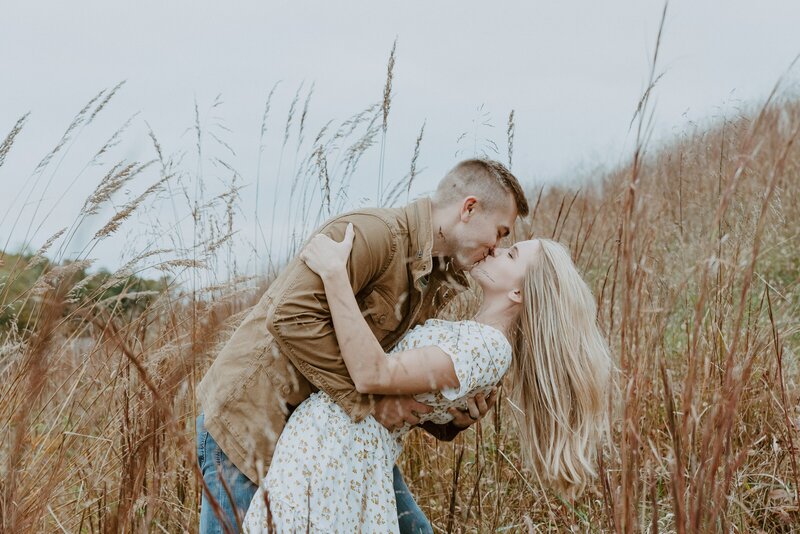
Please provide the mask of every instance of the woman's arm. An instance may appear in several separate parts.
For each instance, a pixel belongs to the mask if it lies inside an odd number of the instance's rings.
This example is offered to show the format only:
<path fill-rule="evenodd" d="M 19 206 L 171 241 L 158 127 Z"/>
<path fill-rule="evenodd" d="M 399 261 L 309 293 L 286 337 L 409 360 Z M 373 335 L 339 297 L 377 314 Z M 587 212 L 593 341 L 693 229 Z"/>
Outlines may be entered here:
<path fill-rule="evenodd" d="M 345 271 L 336 271 L 322 278 L 342 356 L 358 391 L 362 393 L 391 394 L 412 394 L 460 387 L 451 357 L 437 346 L 420 347 L 387 356 L 369 328 L 356 302 Z"/>
<path fill-rule="evenodd" d="M 304 248 L 300 257 L 323 281 L 335 332 L 342 356 L 357 390 L 361 393 L 390 394 L 411 394 L 460 387 L 451 357 L 437 346 L 422 347 L 394 354 L 388 357 L 371 331 L 359 309 L 348 278 L 346 268 L 354 235 L 352 227 L 348 225 L 343 242 L 336 242 L 323 235 L 316 235 Z"/>

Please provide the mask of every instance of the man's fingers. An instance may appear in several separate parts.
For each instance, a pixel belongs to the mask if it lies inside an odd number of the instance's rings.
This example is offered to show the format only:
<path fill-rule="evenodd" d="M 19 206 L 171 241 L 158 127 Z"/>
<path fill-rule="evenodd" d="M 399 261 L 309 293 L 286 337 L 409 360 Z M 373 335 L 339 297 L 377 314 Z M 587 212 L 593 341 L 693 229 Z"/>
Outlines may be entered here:
<path fill-rule="evenodd" d="M 409 412 L 404 416 L 403 420 L 413 426 L 418 424 L 420 422 L 420 418 L 415 414 L 413 412 Z"/>
<path fill-rule="evenodd" d="M 416 413 L 421 414 L 425 414 L 429 413 L 433 411 L 432 407 L 426 404 L 414 401 L 414 404 L 408 407 L 408 408 Z"/>
<path fill-rule="evenodd" d="M 480 419 L 481 413 L 474 398 L 467 398 L 467 406 L 470 417 L 471 417 L 475 420 Z"/>
<path fill-rule="evenodd" d="M 396 419 L 398 414 L 402 414 L 405 410 L 405 406 L 401 401 L 401 397 L 395 397 L 388 402 L 384 404 L 384 411 L 387 415 L 391 415 L 394 413 Z"/>
<path fill-rule="evenodd" d="M 453 417 L 452 423 L 456 426 L 460 428 L 465 428 L 471 425 L 474 421 L 467 413 L 452 406 L 448 411 Z"/>
<path fill-rule="evenodd" d="M 489 407 L 493 407 L 497 400 L 498 388 L 494 387 L 491 392 L 487 400 L 487 403 Z"/>
<path fill-rule="evenodd" d="M 480 416 L 483 417 L 488 412 L 489 408 L 487 404 L 485 396 L 482 394 L 478 394 L 475 399 L 476 401 L 477 407 L 480 413 Z"/>
<path fill-rule="evenodd" d="M 416 425 L 420 423 L 420 415 L 433 411 L 433 408 L 427 404 L 421 403 L 409 396 L 398 396 L 394 397 L 385 397 L 377 406 L 375 412 L 381 423 L 388 429 L 392 431 L 402 427 L 406 423 L 412 426 Z"/>

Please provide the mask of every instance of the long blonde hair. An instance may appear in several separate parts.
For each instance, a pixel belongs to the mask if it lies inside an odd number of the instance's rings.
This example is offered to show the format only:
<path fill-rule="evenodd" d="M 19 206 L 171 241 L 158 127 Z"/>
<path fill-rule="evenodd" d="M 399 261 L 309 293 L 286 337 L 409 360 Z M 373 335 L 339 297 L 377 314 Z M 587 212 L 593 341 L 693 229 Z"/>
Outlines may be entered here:
<path fill-rule="evenodd" d="M 610 384 L 612 365 L 608 347 L 596 319 L 596 303 L 591 291 L 578 272 L 566 248 L 555 241 L 538 239 L 541 245 L 539 253 L 525 275 L 522 310 L 513 333 L 514 355 L 510 369 L 512 410 L 519 426 L 523 455 L 528 465 L 546 486 L 573 497 L 581 493 L 595 473 L 594 454 L 605 433 L 607 392 Z"/>

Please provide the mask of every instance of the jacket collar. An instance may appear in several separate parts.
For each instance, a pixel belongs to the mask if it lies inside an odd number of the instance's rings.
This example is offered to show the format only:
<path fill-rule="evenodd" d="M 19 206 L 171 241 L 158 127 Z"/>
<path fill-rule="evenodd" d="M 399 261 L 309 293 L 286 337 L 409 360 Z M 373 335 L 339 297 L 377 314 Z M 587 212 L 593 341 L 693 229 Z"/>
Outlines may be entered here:
<path fill-rule="evenodd" d="M 409 270 L 415 287 L 419 288 L 418 282 L 421 278 L 429 276 L 432 270 L 434 263 L 432 256 L 433 237 L 432 216 L 432 207 L 431 198 L 423 197 L 409 204 L 405 208 L 409 231 Z M 453 267 L 452 262 L 448 261 L 444 269 L 446 278 L 463 287 L 468 287 L 468 281 L 465 273 Z"/>

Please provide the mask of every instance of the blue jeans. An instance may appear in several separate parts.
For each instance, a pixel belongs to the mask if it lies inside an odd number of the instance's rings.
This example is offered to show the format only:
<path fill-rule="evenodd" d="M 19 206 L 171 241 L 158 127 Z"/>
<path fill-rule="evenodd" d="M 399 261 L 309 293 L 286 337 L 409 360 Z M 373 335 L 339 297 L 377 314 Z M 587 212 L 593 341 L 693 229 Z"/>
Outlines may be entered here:
<path fill-rule="evenodd" d="M 400 534 L 433 534 L 432 526 L 424 514 L 415 501 L 398 468 L 395 464 L 393 471 L 395 496 L 399 525 Z"/>
<path fill-rule="evenodd" d="M 257 490 L 257 485 L 252 483 L 228 458 L 205 428 L 202 412 L 196 420 L 197 428 L 197 445 L 198 463 L 209 492 L 217 502 L 224 516 L 222 520 L 215 515 L 207 492 L 203 490 L 199 530 L 200 534 L 219 534 L 224 532 L 223 521 L 227 523 L 231 532 L 238 532 L 253 496 Z M 401 534 L 433 534 L 432 527 L 412 496 L 397 466 L 393 470 L 397 512 Z M 223 478 L 233 499 L 233 505 L 222 483 Z"/>
<path fill-rule="evenodd" d="M 228 532 L 238 533 L 252 498 L 258 488 L 233 464 L 219 447 L 204 425 L 204 416 L 202 412 L 197 418 L 197 447 L 198 461 L 208 492 L 204 490 L 202 495 L 199 532 L 203 534 L 221 534 L 227 531 L 222 524 L 227 522 Z M 215 513 L 209 498 L 209 493 L 218 503 L 223 517 L 219 518 Z M 232 503 L 221 481 L 223 478 L 233 499 Z"/>

